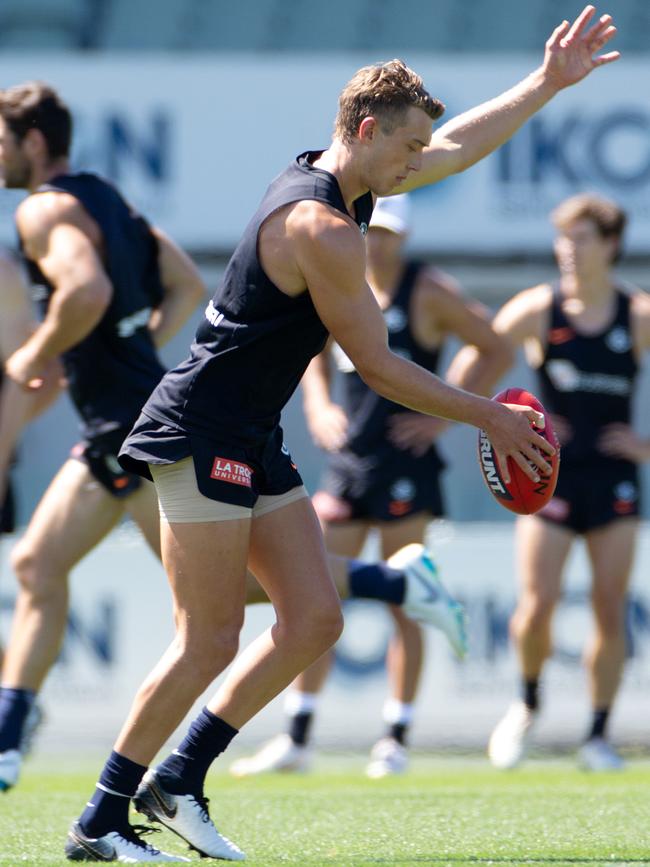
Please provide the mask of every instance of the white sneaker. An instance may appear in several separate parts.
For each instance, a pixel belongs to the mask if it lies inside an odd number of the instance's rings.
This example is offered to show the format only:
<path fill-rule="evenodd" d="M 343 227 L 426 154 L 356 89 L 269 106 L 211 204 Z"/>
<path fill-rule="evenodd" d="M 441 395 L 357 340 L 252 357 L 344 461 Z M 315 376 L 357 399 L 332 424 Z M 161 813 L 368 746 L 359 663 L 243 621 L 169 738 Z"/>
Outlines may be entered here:
<path fill-rule="evenodd" d="M 20 773 L 22 758 L 20 751 L 16 749 L 12 749 L 0 753 L 0 792 L 9 790 L 17 783 Z"/>
<path fill-rule="evenodd" d="M 441 582 L 438 572 L 429 552 L 421 544 L 412 543 L 399 550 L 387 560 L 387 564 L 392 568 L 402 571 L 406 581 L 406 592 L 402 609 L 406 615 L 416 620 L 435 626 L 445 634 L 457 656 L 461 659 L 467 654 L 466 618 L 463 606 L 452 597 Z"/>
<path fill-rule="evenodd" d="M 527 753 L 537 713 L 528 708 L 521 700 L 513 703 L 493 731 L 489 741 L 488 754 L 493 766 L 500 769 L 512 769 L 520 763 Z"/>
<path fill-rule="evenodd" d="M 585 742 L 578 751 L 578 761 L 581 768 L 588 771 L 618 771 L 624 769 L 625 763 L 608 741 L 600 737 L 594 737 Z"/>
<path fill-rule="evenodd" d="M 70 828 L 65 848 L 66 859 L 73 861 L 101 861 L 105 862 L 116 861 L 121 863 L 132 864 L 145 862 L 154 863 L 164 862 L 169 863 L 190 863 L 190 859 L 182 856 L 176 856 L 159 850 L 141 840 L 136 833 L 137 825 L 128 835 L 115 831 L 98 838 L 91 838 L 85 835 L 77 821 Z"/>
<path fill-rule="evenodd" d="M 372 779 L 379 779 L 390 775 L 401 774 L 407 770 L 409 761 L 407 749 L 392 737 L 384 737 L 373 746 L 370 756 L 370 761 L 366 768 L 366 775 Z"/>
<path fill-rule="evenodd" d="M 199 799 L 190 794 L 180 795 L 171 794 L 164 789 L 157 777 L 155 770 L 149 770 L 145 775 L 137 791 L 133 801 L 136 809 L 153 821 L 159 822 L 182 838 L 202 856 L 234 861 L 245 860 L 245 854 L 227 838 L 219 833 L 210 818 L 208 811 L 208 798 Z"/>
<path fill-rule="evenodd" d="M 230 773 L 236 777 L 243 777 L 270 772 L 287 772 L 304 773 L 310 769 L 313 757 L 311 748 L 305 746 L 297 745 L 288 734 L 280 734 L 267 743 L 254 755 L 236 760 L 230 767 Z"/>

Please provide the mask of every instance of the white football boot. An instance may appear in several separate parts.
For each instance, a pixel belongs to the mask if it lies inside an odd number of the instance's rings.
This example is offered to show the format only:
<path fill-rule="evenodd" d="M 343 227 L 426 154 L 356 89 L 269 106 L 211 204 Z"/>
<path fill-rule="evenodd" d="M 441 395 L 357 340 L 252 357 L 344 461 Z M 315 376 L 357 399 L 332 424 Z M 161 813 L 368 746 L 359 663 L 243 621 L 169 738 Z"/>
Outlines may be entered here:
<path fill-rule="evenodd" d="M 309 747 L 296 744 L 288 734 L 280 734 L 261 747 L 260 751 L 249 757 L 244 757 L 234 761 L 229 770 L 234 777 L 243 777 L 273 772 L 298 773 L 304 773 L 310 770 L 313 756 L 312 751 Z"/>
<path fill-rule="evenodd" d="M 580 748 L 578 752 L 578 762 L 581 768 L 588 771 L 620 771 L 625 767 L 625 763 L 608 741 L 600 737 L 594 737 L 586 741 Z"/>
<path fill-rule="evenodd" d="M 20 751 L 16 749 L 11 749 L 0 753 L 0 792 L 7 791 L 17 783 L 20 773 L 22 762 L 22 756 Z"/>
<path fill-rule="evenodd" d="M 141 840 L 135 832 L 140 826 L 135 826 L 128 835 L 115 831 L 98 838 L 88 837 L 82 830 L 78 822 L 75 822 L 70 829 L 65 848 L 66 859 L 73 861 L 116 862 L 128 864 L 147 863 L 190 863 L 190 859 L 182 856 L 173 855 L 159 850 Z"/>
<path fill-rule="evenodd" d="M 488 744 L 488 755 L 493 766 L 500 769 L 511 769 L 517 766 L 524 758 L 528 750 L 537 714 L 521 701 L 515 701 L 510 707 L 493 731 Z"/>
<path fill-rule="evenodd" d="M 399 550 L 387 560 L 387 565 L 404 573 L 406 585 L 405 597 L 402 608 L 405 614 L 413 619 L 436 627 L 445 634 L 458 658 L 462 659 L 467 654 L 468 644 L 466 626 L 466 618 L 463 606 L 452 597 L 442 583 L 436 566 L 430 554 L 421 544 L 412 543 Z"/>
<path fill-rule="evenodd" d="M 218 832 L 208 813 L 208 798 L 197 798 L 192 794 L 178 795 L 167 792 L 162 786 L 154 770 L 149 770 L 145 775 L 137 791 L 133 802 L 136 809 L 153 821 L 159 822 L 185 840 L 191 848 L 197 851 L 201 856 L 233 861 L 245 860 L 245 855 L 235 844 Z"/>
<path fill-rule="evenodd" d="M 370 761 L 366 768 L 366 775 L 372 779 L 378 779 L 388 776 L 402 774 L 407 770 L 409 761 L 407 750 L 395 739 L 391 737 L 384 737 L 373 746 L 370 756 Z"/>

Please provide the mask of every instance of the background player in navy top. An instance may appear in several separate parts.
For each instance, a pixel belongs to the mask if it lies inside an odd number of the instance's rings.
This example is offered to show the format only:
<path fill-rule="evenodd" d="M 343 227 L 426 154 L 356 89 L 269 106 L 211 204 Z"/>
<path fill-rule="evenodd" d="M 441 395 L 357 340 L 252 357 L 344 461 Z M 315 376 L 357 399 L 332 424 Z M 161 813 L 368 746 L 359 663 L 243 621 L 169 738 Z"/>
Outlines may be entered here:
<path fill-rule="evenodd" d="M 6 187 L 27 189 L 31 193 L 19 206 L 16 216 L 20 242 L 33 279 L 37 280 L 46 318 L 8 359 L 4 369 L 12 382 L 28 390 L 40 390 L 51 362 L 62 355 L 72 398 L 82 419 L 85 440 L 52 481 L 11 559 L 21 585 L 5 660 L 0 701 L 0 780 L 4 788 L 15 784 L 20 764 L 16 748 L 31 701 L 59 652 L 67 615 L 67 575 L 71 568 L 110 531 L 126 510 L 132 514 L 153 549 L 159 552 L 159 532 L 154 488 L 123 472 L 115 459 L 121 440 L 163 372 L 155 349 L 177 331 L 204 292 L 202 281 L 192 263 L 162 232 L 151 228 L 128 207 L 111 185 L 96 176 L 70 173 L 68 155 L 72 129 L 70 111 L 51 88 L 39 83 L 28 83 L 0 92 L 0 161 Z"/>
<path fill-rule="evenodd" d="M 365 280 L 365 246 L 361 229 L 367 228 L 373 196 L 429 184 L 469 166 L 501 144 L 559 90 L 582 79 L 597 66 L 617 58 L 617 52 L 593 58 L 615 32 L 608 15 L 590 25 L 596 10 L 588 6 L 572 26 L 566 21 L 550 36 L 541 68 L 505 94 L 457 118 L 431 135 L 431 121 L 439 116 L 443 106 L 427 94 L 420 79 L 398 60 L 360 70 L 343 91 L 333 140 L 328 150 L 304 154 L 274 181 L 244 233 L 194 342 L 191 357 L 166 376 L 147 403 L 121 454 L 124 467 L 155 476 L 161 511 L 163 557 L 174 592 L 177 637 L 138 693 L 88 808 L 70 832 L 69 857 L 82 857 L 90 836 L 109 847 L 116 822 L 126 821 L 129 795 L 146 772 L 135 799 L 136 807 L 163 822 L 204 854 L 233 859 L 243 858 L 239 850 L 221 837 L 208 819 L 202 784 L 211 762 L 248 720 L 336 641 L 342 627 L 339 601 L 330 575 L 319 523 L 282 442 L 279 414 L 311 358 L 321 350 L 330 331 L 367 383 L 380 393 L 413 409 L 485 427 L 500 456 L 511 455 L 533 478 L 548 465 L 534 445 L 549 454 L 544 438 L 535 436 L 529 423 L 540 415 L 520 408 L 515 411 L 443 384 L 430 373 L 388 351 L 383 317 Z M 245 571 L 248 562 L 276 608 L 277 622 L 242 654 L 176 751 L 152 772 L 145 769 L 196 699 L 235 656 L 243 616 Z M 427 573 L 425 556 L 411 566 Z"/>
<path fill-rule="evenodd" d="M 408 411 L 370 390 L 341 349 L 334 343 L 312 361 L 302 381 L 306 417 L 314 442 L 329 453 L 323 488 L 314 495 L 313 502 L 322 525 L 328 551 L 344 556 L 358 556 L 371 528 L 378 528 L 382 555 L 388 558 L 409 543 L 422 543 L 428 522 L 444 514 L 440 475 L 444 465 L 434 443 L 446 424 L 441 419 Z M 446 336 L 451 335 L 479 347 L 482 360 L 480 378 L 490 377 L 490 369 L 500 370 L 510 352 L 494 333 L 481 306 L 463 299 L 456 281 L 438 269 L 404 258 L 404 247 L 410 231 L 410 202 L 407 193 L 377 200 L 367 235 L 367 281 L 384 314 L 390 349 L 435 373 Z M 375 745 L 366 773 L 375 778 L 406 770 L 408 760 L 406 745 L 423 658 L 423 637 L 420 627 L 399 608 L 389 606 L 397 628 L 387 659 L 392 693 L 383 710 L 388 731 Z M 330 654 L 326 654 L 295 680 L 285 700 L 289 729 L 266 744 L 254 756 L 237 760 L 230 769 L 235 776 L 243 776 L 274 770 L 306 770 L 311 760 L 309 734 L 318 696 L 330 667 Z M 333 363 L 339 368 L 342 405 L 336 403 L 331 374 Z M 454 632 L 448 636 L 458 656 L 464 655 L 465 646 Z M 476 390 L 480 382 L 454 384 Z"/>
<path fill-rule="evenodd" d="M 638 463 L 650 459 L 650 440 L 640 438 L 629 424 L 638 364 L 650 346 L 650 295 L 618 286 L 612 267 L 621 249 L 626 216 L 617 205 L 594 195 L 580 195 L 564 201 L 551 215 L 557 231 L 555 251 L 560 271 L 559 283 L 534 287 L 514 296 L 495 317 L 494 328 L 514 346 L 524 345 L 538 380 L 536 392 L 554 419 L 563 452 L 555 496 L 539 514 L 518 519 L 517 540 L 521 585 L 520 597 L 511 625 L 522 673 L 522 695 L 495 729 L 490 741 L 490 757 L 498 767 L 512 767 L 523 758 L 537 716 L 539 680 L 544 663 L 551 652 L 551 621 L 560 594 L 563 568 L 576 535 L 584 537 L 591 566 L 595 633 L 586 656 L 593 713 L 592 723 L 578 757 L 585 768 L 606 770 L 619 768 L 623 764 L 606 739 L 606 723 L 618 689 L 625 658 L 625 617 L 626 597 L 638 526 Z"/>

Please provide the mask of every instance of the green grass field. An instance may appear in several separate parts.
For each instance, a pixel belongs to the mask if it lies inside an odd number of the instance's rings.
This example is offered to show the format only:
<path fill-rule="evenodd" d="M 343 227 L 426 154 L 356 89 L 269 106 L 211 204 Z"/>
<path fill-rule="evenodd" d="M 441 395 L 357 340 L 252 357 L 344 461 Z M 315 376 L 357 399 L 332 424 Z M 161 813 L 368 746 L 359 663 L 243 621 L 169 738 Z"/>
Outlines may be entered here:
<path fill-rule="evenodd" d="M 650 764 L 633 761 L 626 772 L 614 775 L 584 775 L 569 762 L 530 763 L 527 768 L 509 774 L 497 773 L 480 760 L 439 760 L 416 757 L 409 776 L 372 782 L 363 777 L 363 759 L 351 759 L 322 759 L 317 773 L 302 777 L 288 776 L 236 781 L 216 772 L 211 776 L 208 792 L 218 827 L 246 850 L 251 865 L 293 864 L 298 865 L 462 865 L 471 863 L 557 865 L 650 864 Z M 72 767 L 36 759 L 27 765 L 20 788 L 0 797 L 0 866 L 67 864 L 61 853 L 67 826 L 80 811 L 92 788 L 99 763 Z M 184 844 L 166 831 L 148 838 L 154 845 L 187 855 Z"/>

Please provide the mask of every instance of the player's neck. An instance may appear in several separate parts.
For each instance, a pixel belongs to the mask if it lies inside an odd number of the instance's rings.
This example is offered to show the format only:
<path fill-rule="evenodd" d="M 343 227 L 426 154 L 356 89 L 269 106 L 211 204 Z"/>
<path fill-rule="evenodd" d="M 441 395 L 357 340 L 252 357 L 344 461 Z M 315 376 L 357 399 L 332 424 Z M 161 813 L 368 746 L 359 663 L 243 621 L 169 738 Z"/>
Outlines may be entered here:
<path fill-rule="evenodd" d="M 368 186 L 363 182 L 357 159 L 353 156 L 352 148 L 335 138 L 330 146 L 314 163 L 316 167 L 325 170 L 336 177 L 346 206 L 349 212 L 352 214 L 353 202 L 368 191 Z"/>
<path fill-rule="evenodd" d="M 598 274 L 588 276 L 588 278 L 575 273 L 562 275 L 560 283 L 562 292 L 566 297 L 578 299 L 586 306 L 596 306 L 606 305 L 610 300 L 615 289 L 615 285 L 610 271 L 604 271 Z"/>
<path fill-rule="evenodd" d="M 29 191 L 32 192 L 42 185 L 47 183 L 53 178 L 69 171 L 69 161 L 67 157 L 61 157 L 50 161 L 46 164 L 42 166 L 35 166 L 30 179 Z"/>

